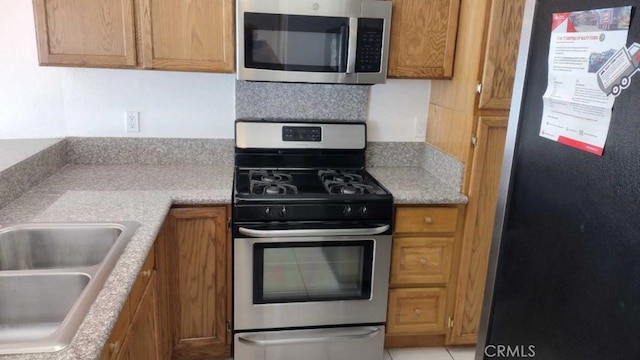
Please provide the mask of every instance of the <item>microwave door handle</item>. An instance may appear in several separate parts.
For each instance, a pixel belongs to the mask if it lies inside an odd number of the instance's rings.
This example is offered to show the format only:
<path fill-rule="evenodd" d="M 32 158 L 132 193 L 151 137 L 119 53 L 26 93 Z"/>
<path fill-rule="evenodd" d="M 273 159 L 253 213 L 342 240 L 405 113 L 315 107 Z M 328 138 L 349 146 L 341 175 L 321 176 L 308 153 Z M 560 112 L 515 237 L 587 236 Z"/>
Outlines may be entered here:
<path fill-rule="evenodd" d="M 386 224 L 381 226 L 373 228 L 336 229 L 307 229 L 285 230 L 259 230 L 242 227 L 238 227 L 238 232 L 243 235 L 252 237 L 261 238 L 291 237 L 336 236 L 363 236 L 380 234 L 386 232 L 390 227 L 390 225 Z"/>
<path fill-rule="evenodd" d="M 351 74 L 355 73 L 356 55 L 357 50 L 358 28 L 358 18 L 351 17 L 349 20 L 349 31 L 348 42 L 347 65 L 347 69 L 346 73 Z"/>
<path fill-rule="evenodd" d="M 347 67 L 347 59 L 346 61 L 349 39 L 349 26 L 344 24 L 340 26 L 340 39 L 338 51 L 338 56 L 339 72 L 346 73 Z"/>

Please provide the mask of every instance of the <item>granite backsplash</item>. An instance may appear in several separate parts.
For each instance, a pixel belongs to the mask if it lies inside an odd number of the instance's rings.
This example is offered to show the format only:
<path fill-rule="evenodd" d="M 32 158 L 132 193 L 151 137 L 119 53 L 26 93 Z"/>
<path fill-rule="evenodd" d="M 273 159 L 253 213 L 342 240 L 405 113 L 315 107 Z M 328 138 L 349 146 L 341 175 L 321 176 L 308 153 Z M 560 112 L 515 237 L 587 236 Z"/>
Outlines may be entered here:
<path fill-rule="evenodd" d="M 370 86 L 364 85 L 311 84 L 299 83 L 256 82 L 245 81 L 236 81 L 236 119 L 283 119 L 335 121 L 366 121 L 368 114 Z"/>

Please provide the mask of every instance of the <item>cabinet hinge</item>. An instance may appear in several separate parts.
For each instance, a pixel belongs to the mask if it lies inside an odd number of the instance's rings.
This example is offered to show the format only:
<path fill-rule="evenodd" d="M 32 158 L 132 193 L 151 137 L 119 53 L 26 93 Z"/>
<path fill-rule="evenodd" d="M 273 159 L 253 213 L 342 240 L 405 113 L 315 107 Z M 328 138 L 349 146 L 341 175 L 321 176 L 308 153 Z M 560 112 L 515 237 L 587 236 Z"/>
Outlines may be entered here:
<path fill-rule="evenodd" d="M 225 225 L 227 225 L 227 229 L 231 229 L 231 218 L 228 218 L 227 220 L 227 224 Z"/>
<path fill-rule="evenodd" d="M 453 329 L 454 325 L 454 322 L 453 317 L 449 317 L 448 320 L 448 327 L 449 329 Z"/>
<path fill-rule="evenodd" d="M 226 328 L 227 332 L 231 332 L 231 326 L 230 322 L 226 322 Z"/>
<path fill-rule="evenodd" d="M 476 93 L 481 94 L 483 86 L 481 82 L 478 82 L 476 88 Z"/>
<path fill-rule="evenodd" d="M 476 136 L 472 136 L 471 139 L 471 145 L 472 147 L 476 147 L 477 145 L 477 138 Z"/>

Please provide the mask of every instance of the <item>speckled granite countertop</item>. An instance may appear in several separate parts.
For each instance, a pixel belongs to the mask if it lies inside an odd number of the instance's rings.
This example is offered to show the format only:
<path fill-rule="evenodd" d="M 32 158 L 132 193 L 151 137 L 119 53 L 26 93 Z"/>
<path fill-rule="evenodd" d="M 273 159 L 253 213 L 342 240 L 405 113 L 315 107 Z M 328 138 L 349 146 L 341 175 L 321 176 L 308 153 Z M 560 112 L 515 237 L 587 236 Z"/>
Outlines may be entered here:
<path fill-rule="evenodd" d="M 367 170 L 392 193 L 396 204 L 467 204 L 468 198 L 457 189 L 441 180 L 423 168 L 417 167 L 374 167 Z"/>
<path fill-rule="evenodd" d="M 150 248 L 171 205 L 204 205 L 227 204 L 231 202 L 233 167 L 226 164 L 219 165 L 68 165 L 0 210 L 0 223 L 23 222 L 108 221 L 138 221 L 141 226 L 124 252 L 69 347 L 57 353 L 24 354 L 0 356 L 0 360 L 65 359 L 85 360 L 98 358 Z M 420 167 L 373 167 L 368 170 L 393 193 L 397 204 L 443 204 L 466 203 L 467 198 L 458 191 Z"/>
<path fill-rule="evenodd" d="M 69 347 L 59 352 L 0 356 L 2 360 L 52 359 L 79 360 L 97 359 L 108 337 L 141 267 L 172 204 L 230 204 L 233 174 L 233 166 L 195 165 L 68 165 L 0 210 L 0 223 L 23 222 L 108 221 L 138 221 L 141 225 L 122 255 L 72 341 Z"/>

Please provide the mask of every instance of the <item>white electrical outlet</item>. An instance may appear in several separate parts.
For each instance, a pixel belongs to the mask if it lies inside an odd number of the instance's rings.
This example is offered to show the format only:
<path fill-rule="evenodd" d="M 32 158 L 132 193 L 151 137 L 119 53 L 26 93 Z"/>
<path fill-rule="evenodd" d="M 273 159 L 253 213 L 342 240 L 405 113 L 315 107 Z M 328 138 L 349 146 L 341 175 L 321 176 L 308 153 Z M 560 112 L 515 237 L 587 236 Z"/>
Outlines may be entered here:
<path fill-rule="evenodd" d="M 130 133 L 133 132 L 140 132 L 140 128 L 139 113 L 138 111 L 126 111 L 125 114 L 126 123 L 125 124 L 126 128 L 126 132 Z"/>
<path fill-rule="evenodd" d="M 414 118 L 414 134 L 415 138 L 424 138 L 426 134 L 426 117 L 425 119 L 421 119 L 421 118 L 417 116 L 415 117 Z"/>

